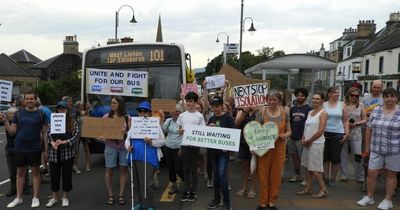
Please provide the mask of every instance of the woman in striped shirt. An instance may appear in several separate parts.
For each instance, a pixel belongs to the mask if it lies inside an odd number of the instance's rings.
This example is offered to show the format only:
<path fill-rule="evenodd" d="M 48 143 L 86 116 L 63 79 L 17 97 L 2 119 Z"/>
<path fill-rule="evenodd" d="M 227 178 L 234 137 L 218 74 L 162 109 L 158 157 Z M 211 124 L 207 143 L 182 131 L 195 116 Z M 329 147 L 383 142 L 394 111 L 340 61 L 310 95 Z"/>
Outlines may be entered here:
<path fill-rule="evenodd" d="M 48 161 L 50 165 L 51 185 L 51 189 L 53 193 L 53 197 L 50 199 L 46 205 L 46 207 L 51 207 L 56 204 L 59 200 L 58 192 L 60 188 L 60 179 L 62 176 L 62 189 L 64 192 L 62 200 L 62 206 L 65 207 L 69 206 L 68 193 L 72 188 L 72 170 L 74 161 L 76 140 L 78 139 L 79 133 L 79 127 L 75 119 L 71 117 L 68 111 L 67 104 L 65 101 L 61 101 L 57 104 L 56 111 L 58 113 L 66 113 L 66 133 L 62 134 L 51 134 L 49 129 L 47 133 L 48 143 L 45 154 L 47 154 Z"/>

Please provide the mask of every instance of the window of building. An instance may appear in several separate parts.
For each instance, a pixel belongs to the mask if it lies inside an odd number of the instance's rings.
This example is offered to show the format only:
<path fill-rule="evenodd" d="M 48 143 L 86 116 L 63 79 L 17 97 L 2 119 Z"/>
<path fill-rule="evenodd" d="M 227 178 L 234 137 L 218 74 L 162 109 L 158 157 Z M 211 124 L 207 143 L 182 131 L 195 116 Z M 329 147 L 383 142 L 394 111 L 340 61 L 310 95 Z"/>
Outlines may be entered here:
<path fill-rule="evenodd" d="M 369 75 L 369 59 L 366 59 L 365 64 L 365 75 Z"/>
<path fill-rule="evenodd" d="M 392 81 L 388 81 L 386 84 L 386 87 L 389 88 L 393 87 L 393 82 Z"/>
<path fill-rule="evenodd" d="M 347 52 L 346 57 L 350 57 L 351 53 L 351 48 L 349 47 L 347 47 L 347 50 L 346 54 Z"/>
<path fill-rule="evenodd" d="M 379 59 L 379 73 L 382 74 L 383 74 L 384 62 L 384 58 L 382 55 Z"/>

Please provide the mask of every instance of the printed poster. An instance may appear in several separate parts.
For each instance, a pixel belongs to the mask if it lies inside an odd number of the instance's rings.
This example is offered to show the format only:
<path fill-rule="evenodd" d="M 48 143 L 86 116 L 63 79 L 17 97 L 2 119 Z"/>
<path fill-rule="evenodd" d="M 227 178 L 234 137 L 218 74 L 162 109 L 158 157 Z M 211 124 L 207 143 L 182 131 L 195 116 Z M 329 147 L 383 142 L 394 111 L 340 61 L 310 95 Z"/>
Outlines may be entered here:
<path fill-rule="evenodd" d="M 88 78 L 87 82 L 90 83 L 86 86 L 88 87 L 87 92 L 91 94 L 114 95 L 128 96 L 139 97 L 148 97 L 148 72 L 142 71 L 129 71 L 110 69 L 96 69 L 90 68 L 88 72 L 87 78 Z"/>

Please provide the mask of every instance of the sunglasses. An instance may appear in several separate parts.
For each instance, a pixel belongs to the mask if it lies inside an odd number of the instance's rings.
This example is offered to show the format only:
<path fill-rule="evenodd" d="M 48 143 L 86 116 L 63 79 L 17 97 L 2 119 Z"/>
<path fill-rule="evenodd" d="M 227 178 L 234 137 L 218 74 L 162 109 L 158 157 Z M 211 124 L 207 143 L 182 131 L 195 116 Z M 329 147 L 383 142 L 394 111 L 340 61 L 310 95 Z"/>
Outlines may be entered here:
<path fill-rule="evenodd" d="M 357 94 L 352 94 L 349 96 L 353 97 L 357 97 L 358 99 L 359 95 Z"/>
<path fill-rule="evenodd" d="M 138 113 L 149 112 L 148 110 L 144 109 L 137 109 L 137 111 Z"/>

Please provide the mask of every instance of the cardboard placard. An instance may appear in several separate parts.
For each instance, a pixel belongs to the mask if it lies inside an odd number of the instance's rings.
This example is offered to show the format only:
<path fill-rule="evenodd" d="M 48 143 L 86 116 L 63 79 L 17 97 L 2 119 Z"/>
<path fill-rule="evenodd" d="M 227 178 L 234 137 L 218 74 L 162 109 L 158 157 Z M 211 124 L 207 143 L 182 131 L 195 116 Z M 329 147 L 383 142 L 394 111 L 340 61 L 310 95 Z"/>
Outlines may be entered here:
<path fill-rule="evenodd" d="M 253 84 L 237 86 L 233 87 L 233 94 L 235 106 L 237 108 L 247 107 L 252 106 L 256 106 L 267 105 L 268 103 L 267 98 L 268 100 L 268 95 L 269 85 L 266 83 L 256 83 L 258 84 Z"/>
<path fill-rule="evenodd" d="M 189 125 L 185 127 L 182 141 L 182 145 L 189 145 L 210 148 L 225 150 L 232 151 L 239 151 L 240 137 L 241 131 L 240 129 L 236 129 L 217 127 L 204 126 L 194 125 Z"/>
<path fill-rule="evenodd" d="M 50 120 L 50 134 L 62 134 L 66 133 L 66 113 L 51 113 Z"/>
<path fill-rule="evenodd" d="M 0 101 L 2 101 L 11 102 L 13 86 L 13 82 L 11 81 L 4 80 L 0 80 Z"/>
<path fill-rule="evenodd" d="M 107 139 L 124 140 L 124 135 L 123 131 L 125 128 L 125 119 L 123 118 L 107 118 L 87 117 L 83 117 L 82 120 L 82 130 L 81 137 L 97 138 L 101 140 Z"/>
<path fill-rule="evenodd" d="M 249 145 L 250 151 L 253 151 L 260 157 L 266 154 L 270 149 L 274 148 L 275 144 L 275 142 L 277 139 L 279 134 L 279 130 L 277 124 L 273 122 L 267 122 L 262 125 L 258 122 L 256 121 L 252 121 L 245 125 L 243 132 L 244 136 L 244 137 L 248 145 Z"/>
<path fill-rule="evenodd" d="M 172 99 L 152 99 L 151 102 L 152 109 L 155 111 L 163 110 L 165 112 L 174 112 L 176 109 L 176 100 Z"/>
<path fill-rule="evenodd" d="M 246 84 L 246 76 L 241 73 L 233 67 L 225 63 L 218 73 L 219 74 L 223 74 L 225 75 L 225 79 L 229 81 L 232 86 L 235 86 L 242 85 Z"/>

